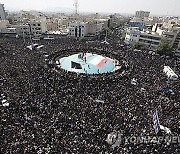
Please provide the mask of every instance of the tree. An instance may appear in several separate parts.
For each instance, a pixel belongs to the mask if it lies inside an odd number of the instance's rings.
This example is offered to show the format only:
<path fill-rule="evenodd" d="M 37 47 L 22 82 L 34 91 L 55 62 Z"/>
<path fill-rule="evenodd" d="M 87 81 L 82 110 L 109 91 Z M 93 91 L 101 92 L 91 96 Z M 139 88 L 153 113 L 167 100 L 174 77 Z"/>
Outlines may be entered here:
<path fill-rule="evenodd" d="M 122 38 L 121 36 L 122 40 L 125 40 L 126 34 L 126 32 L 124 30 L 122 33 Z"/>
<path fill-rule="evenodd" d="M 137 42 L 133 41 L 131 44 L 131 45 L 133 49 L 137 49 L 140 50 L 141 48 L 140 44 Z"/>
<path fill-rule="evenodd" d="M 157 53 L 161 55 L 172 55 L 174 50 L 170 43 L 167 39 L 163 39 L 160 43 L 157 48 Z"/>

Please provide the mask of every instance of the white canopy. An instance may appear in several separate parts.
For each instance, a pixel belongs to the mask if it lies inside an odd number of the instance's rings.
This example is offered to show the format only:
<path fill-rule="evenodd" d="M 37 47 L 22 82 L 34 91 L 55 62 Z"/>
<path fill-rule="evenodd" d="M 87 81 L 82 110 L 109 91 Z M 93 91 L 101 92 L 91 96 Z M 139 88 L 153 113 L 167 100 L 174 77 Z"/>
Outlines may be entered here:
<path fill-rule="evenodd" d="M 169 79 L 173 80 L 177 80 L 178 79 L 178 75 L 176 74 L 175 73 L 169 66 L 164 66 L 163 72 L 166 74 Z"/>

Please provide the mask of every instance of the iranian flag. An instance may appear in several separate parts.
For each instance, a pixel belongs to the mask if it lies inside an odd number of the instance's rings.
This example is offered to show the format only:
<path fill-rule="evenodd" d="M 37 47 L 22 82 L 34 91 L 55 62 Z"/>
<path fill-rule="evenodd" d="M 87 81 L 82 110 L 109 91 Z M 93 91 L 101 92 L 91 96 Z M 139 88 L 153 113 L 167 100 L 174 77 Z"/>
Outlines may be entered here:
<path fill-rule="evenodd" d="M 94 57 L 89 63 L 90 63 L 98 67 L 103 67 L 105 64 L 106 63 L 109 61 L 109 58 L 106 58 L 102 56 L 98 55 Z"/>

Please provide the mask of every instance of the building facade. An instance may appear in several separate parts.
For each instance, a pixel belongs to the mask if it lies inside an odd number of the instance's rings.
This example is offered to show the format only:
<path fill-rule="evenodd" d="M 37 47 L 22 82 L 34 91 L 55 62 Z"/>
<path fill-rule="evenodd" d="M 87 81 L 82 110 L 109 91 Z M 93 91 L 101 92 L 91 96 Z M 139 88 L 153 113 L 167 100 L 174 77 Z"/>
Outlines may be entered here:
<path fill-rule="evenodd" d="M 29 22 L 28 21 L 28 25 L 29 25 L 31 29 L 30 30 L 33 35 L 39 35 L 43 34 L 47 32 L 47 28 L 46 19 L 40 19 L 42 20 L 37 21 L 39 20 L 33 20 Z"/>
<path fill-rule="evenodd" d="M 6 20 L 6 17 L 7 15 L 4 8 L 4 4 L 0 4 L 0 20 Z"/>
<path fill-rule="evenodd" d="M 139 39 L 139 37 L 140 33 L 139 28 L 129 28 L 126 32 L 125 43 L 130 44 L 134 43 L 138 43 Z"/>
<path fill-rule="evenodd" d="M 151 49 L 155 49 L 159 44 L 161 41 L 162 37 L 159 35 L 155 33 L 153 33 L 141 32 L 139 36 L 139 43 L 138 41 L 139 44 L 147 47 Z"/>
<path fill-rule="evenodd" d="M 136 11 L 135 16 L 136 17 L 140 18 L 149 17 L 150 13 L 151 12 L 145 11 Z"/>
<path fill-rule="evenodd" d="M 7 20 L 0 20 L 0 33 L 2 30 L 3 29 L 7 28 L 8 24 L 9 26 L 9 21 Z"/>
<path fill-rule="evenodd" d="M 136 43 L 140 45 L 148 47 L 150 49 L 155 49 L 159 44 L 161 42 L 162 36 L 161 36 L 156 33 L 154 33 L 139 31 L 138 28 L 134 28 L 132 29 L 128 29 L 126 33 L 125 42 L 125 43 L 130 44 Z"/>
<path fill-rule="evenodd" d="M 52 21 L 54 20 L 48 20 L 47 23 L 47 31 L 58 31 L 59 29 L 59 25 L 57 20 Z"/>
<path fill-rule="evenodd" d="M 74 23 L 70 23 L 69 26 L 69 35 L 75 37 L 84 37 L 87 33 L 88 35 L 87 28 L 87 23 L 81 22 L 72 22 Z"/>
<path fill-rule="evenodd" d="M 175 41 L 174 39 L 173 47 L 177 49 L 178 50 L 180 50 L 180 30 L 178 30 L 178 32 L 176 34 Z"/>
<path fill-rule="evenodd" d="M 96 35 L 102 30 L 103 26 L 103 24 L 101 23 L 99 23 L 95 21 L 91 22 L 74 22 L 69 24 L 69 35 L 75 37 L 82 37 Z"/>

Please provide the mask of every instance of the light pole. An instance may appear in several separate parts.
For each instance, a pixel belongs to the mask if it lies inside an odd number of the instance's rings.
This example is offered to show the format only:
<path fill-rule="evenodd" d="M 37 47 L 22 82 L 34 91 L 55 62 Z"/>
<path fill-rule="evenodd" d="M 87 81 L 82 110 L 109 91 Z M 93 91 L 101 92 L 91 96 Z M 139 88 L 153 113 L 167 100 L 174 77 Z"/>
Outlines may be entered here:
<path fill-rule="evenodd" d="M 25 41 L 24 30 L 23 32 L 23 37 L 24 43 L 25 45 Z"/>
<path fill-rule="evenodd" d="M 30 40 L 32 48 L 33 50 L 33 47 L 32 36 L 31 37 L 32 33 L 31 25 L 28 23 L 28 24 L 30 31 Z"/>
<path fill-rule="evenodd" d="M 107 28 L 106 31 L 105 42 L 107 42 Z"/>

